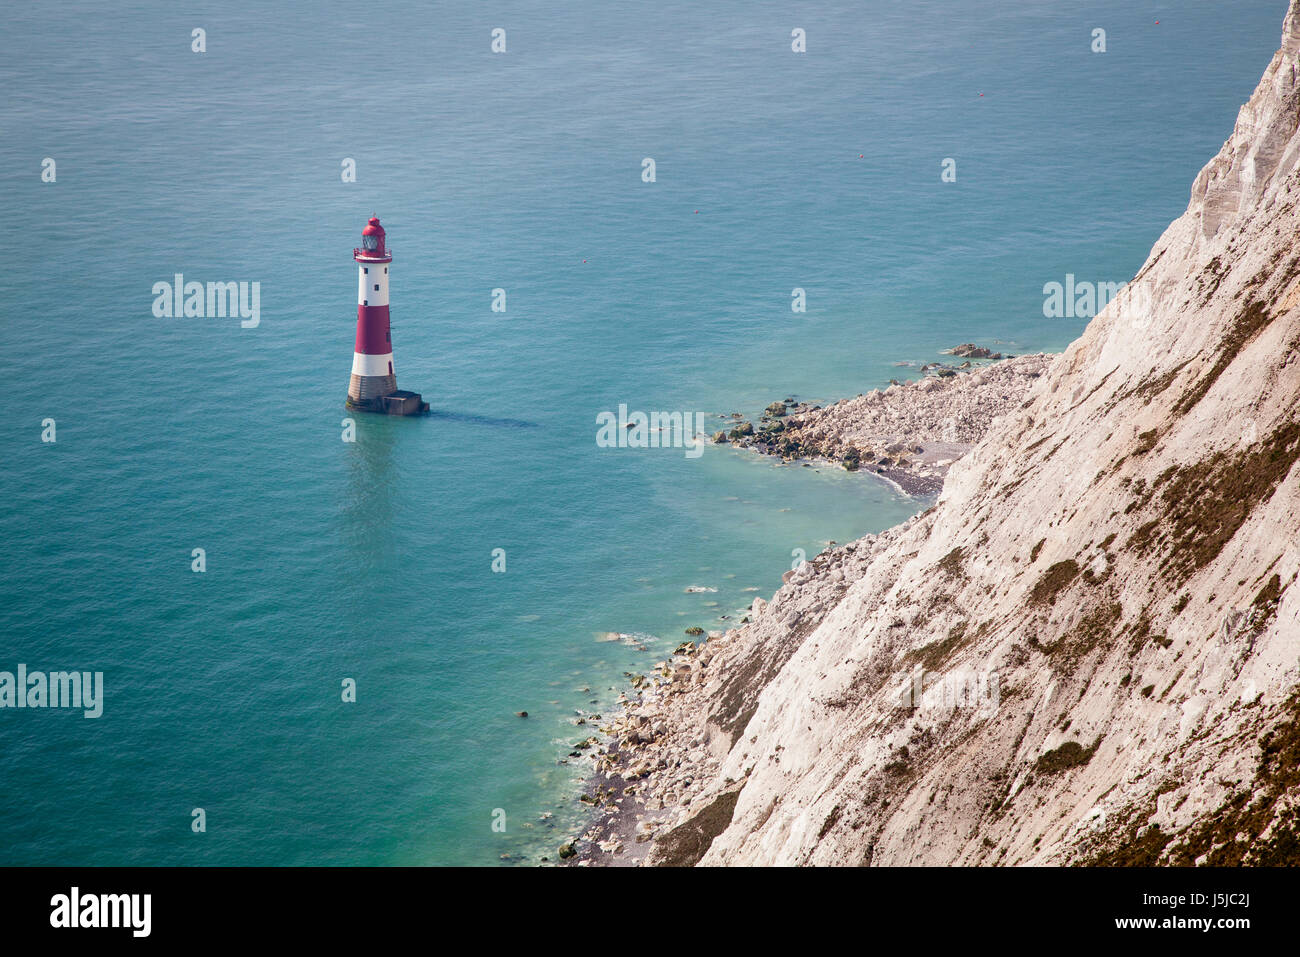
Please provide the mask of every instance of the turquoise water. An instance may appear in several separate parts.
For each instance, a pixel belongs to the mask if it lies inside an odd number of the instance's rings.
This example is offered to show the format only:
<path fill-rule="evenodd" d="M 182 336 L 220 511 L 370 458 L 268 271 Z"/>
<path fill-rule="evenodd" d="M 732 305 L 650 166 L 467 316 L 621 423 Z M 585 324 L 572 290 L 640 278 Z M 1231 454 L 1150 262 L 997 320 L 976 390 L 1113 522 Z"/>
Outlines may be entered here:
<path fill-rule="evenodd" d="M 774 592 L 793 556 L 895 524 L 923 506 L 862 475 L 777 465 L 739 451 L 597 448 L 596 414 L 615 409 L 752 413 L 787 394 L 824 401 L 881 385 L 957 342 L 1003 343 L 1008 352 L 1063 348 L 1084 322 L 1042 318 L 1044 282 L 1127 280 L 1186 200 L 1192 177 L 1220 146 L 1278 42 L 1284 1 L 1231 3 L 1037 2 L 615 5 L 582 0 L 550 11 L 533 4 L 230 4 L 198 15 L 167 4 L 12 6 L 0 13 L 0 186 L 13 249 L 0 279 L 0 345 L 9 367 L 0 420 L 0 668 L 103 670 L 105 713 L 0 710 L 0 864 L 484 864 L 536 862 L 582 825 L 567 743 L 586 737 L 576 713 L 608 710 L 629 672 L 657 662 L 691 625 L 724 628 L 754 596 Z M 372 211 L 390 234 L 393 335 L 400 386 L 422 391 L 435 413 L 422 421 L 357 416 L 357 442 L 340 441 L 355 322 L 354 244 Z M 261 282 L 261 321 L 153 318 L 151 286 L 180 272 L 190 280 Z M 507 53 L 492 55 L 489 32 L 507 29 Z M 1108 53 L 1088 51 L 1096 26 L 1107 29 Z M 792 28 L 807 30 L 808 53 L 790 52 Z M 207 53 L 190 52 L 192 28 L 207 30 Z M 792 288 L 807 290 L 807 313 L 790 311 Z M 940 183 L 943 158 L 957 160 L 957 182 Z M 356 159 L 357 183 L 340 182 L 342 159 Z M 641 635 L 641 645 L 600 640 L 611 631 Z M 56 159 L 57 182 L 41 183 L 42 158 Z M 207 572 L 191 572 L 191 549 L 206 549 Z M 357 703 L 341 702 L 342 679 L 357 681 Z M 57 420 L 57 443 L 40 441 L 44 418 Z M 656 183 L 641 182 L 642 158 L 656 159 Z M 490 310 L 495 287 L 507 289 L 507 313 Z M 192 833 L 191 810 L 202 807 L 208 830 Z"/>

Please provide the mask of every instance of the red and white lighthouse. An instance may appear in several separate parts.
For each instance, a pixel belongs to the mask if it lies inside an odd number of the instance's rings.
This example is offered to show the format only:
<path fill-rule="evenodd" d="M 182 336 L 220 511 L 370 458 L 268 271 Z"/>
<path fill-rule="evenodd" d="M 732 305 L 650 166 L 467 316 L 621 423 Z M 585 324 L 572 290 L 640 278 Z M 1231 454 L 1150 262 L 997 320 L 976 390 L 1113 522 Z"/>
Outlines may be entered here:
<path fill-rule="evenodd" d="M 377 217 L 372 216 L 363 231 L 361 247 L 352 251 L 358 266 L 358 310 L 354 357 L 348 392 L 347 406 L 351 409 L 401 415 L 421 414 L 429 408 L 418 393 L 397 390 L 390 326 L 388 273 L 393 258 L 387 248 L 385 232 Z"/>

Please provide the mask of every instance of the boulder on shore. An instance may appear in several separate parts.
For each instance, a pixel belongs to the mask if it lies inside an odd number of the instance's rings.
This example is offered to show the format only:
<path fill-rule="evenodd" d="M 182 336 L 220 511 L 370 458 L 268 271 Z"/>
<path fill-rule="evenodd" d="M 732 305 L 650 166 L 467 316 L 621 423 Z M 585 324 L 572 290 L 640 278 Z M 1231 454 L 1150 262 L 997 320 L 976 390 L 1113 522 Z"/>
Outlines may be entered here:
<path fill-rule="evenodd" d="M 1001 353 L 992 351 L 986 347 L 979 346 L 973 343 L 964 343 L 944 352 L 963 359 L 987 359 L 996 360 L 1004 357 Z"/>

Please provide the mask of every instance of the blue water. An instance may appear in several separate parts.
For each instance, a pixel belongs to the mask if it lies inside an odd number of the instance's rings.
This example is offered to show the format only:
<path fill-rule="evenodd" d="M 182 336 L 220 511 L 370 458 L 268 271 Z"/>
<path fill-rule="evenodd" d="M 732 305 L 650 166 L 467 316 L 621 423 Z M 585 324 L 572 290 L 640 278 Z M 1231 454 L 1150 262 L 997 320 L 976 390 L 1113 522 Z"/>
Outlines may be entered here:
<path fill-rule="evenodd" d="M 750 413 L 787 394 L 821 401 L 876 388 L 958 342 L 1000 343 L 1009 352 L 1063 348 L 1084 322 L 1042 318 L 1044 282 L 1127 280 L 1186 200 L 1193 175 L 1217 151 L 1277 44 L 1285 1 L 1219 3 L 914 2 L 613 4 L 585 0 L 566 4 L 224 4 L 197 14 L 163 3 L 7 5 L 0 17 L 0 187 L 11 251 L 0 277 L 0 349 L 9 368 L 0 407 L 0 668 L 103 670 L 105 713 L 0 709 L 0 864 L 496 864 L 536 862 L 581 827 L 578 760 L 566 763 L 578 711 L 607 711 L 630 672 L 660 661 L 690 626 L 725 628 L 756 595 L 770 596 L 795 554 L 891 526 L 924 506 L 863 475 L 778 465 L 742 452 L 597 448 L 596 414 L 617 409 Z M 420 421 L 358 416 L 356 443 L 340 440 L 355 321 L 354 244 L 372 211 L 389 231 L 394 345 L 400 386 L 422 391 L 436 413 Z M 153 317 L 151 286 L 180 272 L 190 280 L 260 282 L 261 322 Z M 1108 53 L 1089 52 L 1092 28 L 1107 29 Z M 609 631 L 642 635 L 642 646 L 600 640 Z M 491 54 L 489 32 L 507 29 L 507 53 Z M 807 30 L 808 53 L 790 52 L 792 28 Z M 207 53 L 190 52 L 192 28 L 206 29 Z M 807 290 L 807 314 L 790 311 L 794 287 Z M 340 182 L 342 159 L 357 161 L 357 183 Z M 56 159 L 57 182 L 41 183 L 42 158 Z M 957 160 L 957 182 L 940 182 L 943 158 Z M 206 549 L 207 572 L 191 572 L 191 549 Z M 656 159 L 656 183 L 641 182 L 642 158 Z M 495 287 L 507 289 L 507 313 L 490 310 Z M 342 679 L 356 679 L 357 703 L 341 701 Z M 56 419 L 57 442 L 40 441 L 44 418 Z M 192 809 L 205 809 L 207 832 L 191 831 Z"/>

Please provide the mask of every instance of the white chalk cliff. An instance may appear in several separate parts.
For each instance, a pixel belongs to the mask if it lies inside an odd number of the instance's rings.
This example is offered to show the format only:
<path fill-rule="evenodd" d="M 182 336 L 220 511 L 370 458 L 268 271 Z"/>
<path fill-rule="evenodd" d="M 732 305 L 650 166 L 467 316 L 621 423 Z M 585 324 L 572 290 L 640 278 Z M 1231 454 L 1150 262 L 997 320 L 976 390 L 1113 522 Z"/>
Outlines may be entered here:
<path fill-rule="evenodd" d="M 896 529 L 834 550 L 806 565 L 744 627 L 713 643 L 694 680 L 661 702 L 678 727 L 665 745 L 695 769 L 689 798 L 655 840 L 651 862 L 721 864 L 934 864 L 1300 862 L 1300 587 L 1300 241 L 1300 0 L 1292 0 L 1278 51 L 1221 151 L 1194 180 L 1189 209 L 1160 236 L 1136 279 L 1036 381 L 1018 411 L 998 419 L 972 452 L 953 466 L 937 506 Z M 996 674 L 997 705 L 943 707 L 936 677 L 919 708 L 900 701 L 918 667 L 952 682 Z"/>

